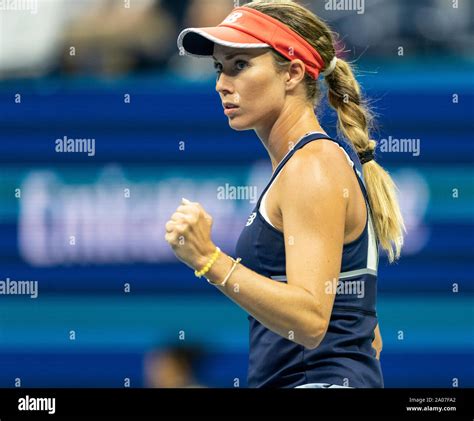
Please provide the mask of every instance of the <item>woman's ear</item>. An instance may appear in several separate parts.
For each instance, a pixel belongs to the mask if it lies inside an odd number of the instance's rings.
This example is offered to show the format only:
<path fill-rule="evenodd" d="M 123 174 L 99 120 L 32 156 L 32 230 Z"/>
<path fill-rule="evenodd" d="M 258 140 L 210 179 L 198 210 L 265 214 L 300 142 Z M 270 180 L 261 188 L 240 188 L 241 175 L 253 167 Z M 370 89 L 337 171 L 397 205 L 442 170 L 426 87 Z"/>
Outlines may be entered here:
<path fill-rule="evenodd" d="M 305 65 L 301 59 L 295 59 L 289 64 L 288 71 L 285 73 L 286 77 L 285 81 L 287 90 L 292 90 L 304 79 L 305 75 Z"/>

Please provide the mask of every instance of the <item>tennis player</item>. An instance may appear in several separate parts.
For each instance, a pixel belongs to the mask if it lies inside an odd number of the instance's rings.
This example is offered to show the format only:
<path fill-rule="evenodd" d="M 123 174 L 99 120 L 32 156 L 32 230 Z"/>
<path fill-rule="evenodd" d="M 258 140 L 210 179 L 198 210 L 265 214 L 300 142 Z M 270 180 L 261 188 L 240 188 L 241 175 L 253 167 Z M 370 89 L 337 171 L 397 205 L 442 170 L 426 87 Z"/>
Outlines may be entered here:
<path fill-rule="evenodd" d="M 248 387 L 380 388 L 384 386 L 379 356 L 382 345 L 376 311 L 377 273 L 380 246 L 387 252 L 390 262 L 399 258 L 405 229 L 396 196 L 396 186 L 388 174 L 374 159 L 375 141 L 370 139 L 371 116 L 362 99 L 360 89 L 349 64 L 337 56 L 331 29 L 310 11 L 294 2 L 253 2 L 236 9 L 217 27 L 184 29 L 179 36 L 178 45 L 181 51 L 191 55 L 213 57 L 217 73 L 216 89 L 231 127 L 235 130 L 254 130 L 268 152 L 273 168 L 273 174 L 245 225 L 236 246 L 236 258 L 226 255 L 211 240 L 212 218 L 199 203 L 184 199 L 166 225 L 166 239 L 179 259 L 195 270 L 195 276 L 204 277 L 249 314 L 250 330 Z M 337 111 L 340 136 L 329 138 L 314 112 L 321 95 L 320 76 L 327 86 L 329 104 Z"/>

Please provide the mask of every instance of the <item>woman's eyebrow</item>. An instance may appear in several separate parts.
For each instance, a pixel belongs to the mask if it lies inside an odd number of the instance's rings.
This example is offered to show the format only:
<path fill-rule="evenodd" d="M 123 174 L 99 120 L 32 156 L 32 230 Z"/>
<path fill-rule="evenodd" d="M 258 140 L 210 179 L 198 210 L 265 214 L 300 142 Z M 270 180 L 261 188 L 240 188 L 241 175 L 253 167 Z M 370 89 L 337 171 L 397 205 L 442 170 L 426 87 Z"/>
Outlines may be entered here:
<path fill-rule="evenodd" d="M 248 56 L 250 54 L 243 52 L 234 52 L 236 53 L 231 53 L 227 55 L 224 56 L 224 59 L 229 60 L 235 57 L 235 56 L 242 55 Z M 219 61 L 218 60 L 216 57 L 212 56 L 215 61 Z"/>

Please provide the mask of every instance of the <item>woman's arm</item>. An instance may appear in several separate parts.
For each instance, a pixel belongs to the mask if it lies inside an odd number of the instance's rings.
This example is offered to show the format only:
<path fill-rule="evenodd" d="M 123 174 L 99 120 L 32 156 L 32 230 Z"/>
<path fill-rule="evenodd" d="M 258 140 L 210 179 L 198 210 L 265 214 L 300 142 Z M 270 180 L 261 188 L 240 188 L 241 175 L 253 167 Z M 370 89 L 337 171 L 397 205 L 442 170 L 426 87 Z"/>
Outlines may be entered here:
<path fill-rule="evenodd" d="M 278 282 L 260 275 L 242 265 L 238 265 L 225 287 L 216 287 L 222 292 L 266 327 L 281 336 L 312 349 L 318 346 L 326 331 L 326 323 L 318 305 L 318 300 L 306 290 L 298 286 L 287 283 Z M 206 276 L 212 282 L 221 283 L 233 264 L 228 256 L 223 253 L 213 266 Z"/>
<path fill-rule="evenodd" d="M 285 245 L 287 284 L 275 281 L 260 275 L 242 265 L 238 265 L 225 287 L 217 287 L 225 294 L 266 327 L 284 337 L 310 348 L 317 347 L 325 335 L 330 318 L 334 299 L 334 288 L 328 288 L 328 283 L 338 279 L 341 263 L 345 223 L 347 194 L 344 195 L 345 177 L 351 176 L 346 159 L 336 145 L 321 143 L 312 148 L 307 147 L 296 152 L 283 169 L 284 173 L 279 178 L 279 204 L 283 220 Z M 232 265 L 230 258 L 222 253 L 206 276 L 213 283 L 221 283 Z M 201 259 L 198 267 L 201 267 L 209 260 L 209 255 Z"/>

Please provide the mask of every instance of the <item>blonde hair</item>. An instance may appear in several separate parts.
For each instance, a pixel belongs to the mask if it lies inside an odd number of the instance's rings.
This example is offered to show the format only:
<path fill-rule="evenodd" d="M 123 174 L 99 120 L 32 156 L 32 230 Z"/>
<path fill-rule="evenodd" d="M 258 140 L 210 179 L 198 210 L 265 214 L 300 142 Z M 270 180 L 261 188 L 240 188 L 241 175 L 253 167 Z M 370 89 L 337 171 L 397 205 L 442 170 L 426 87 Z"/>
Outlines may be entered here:
<path fill-rule="evenodd" d="M 367 105 L 362 98 L 360 87 L 354 75 L 351 65 L 342 59 L 338 59 L 335 69 L 325 80 L 328 90 L 328 96 L 329 104 L 337 111 L 338 119 L 338 132 L 351 142 L 359 156 L 367 152 L 374 152 L 376 148 L 376 142 L 370 139 L 370 131 L 372 127 L 373 117 Z M 390 263 L 399 258 L 403 244 L 405 227 L 397 197 L 397 188 L 389 173 L 375 161 L 366 162 L 362 167 L 376 234 L 382 248 L 387 252 Z M 268 15 L 282 22 L 296 32 L 315 48 L 321 56 L 327 68 L 336 54 L 334 43 L 333 34 L 328 25 L 306 8 L 294 2 L 286 0 L 276 0 L 272 1 L 254 1 L 245 5 Z M 307 99 L 314 104 L 319 100 L 321 94 L 319 82 L 306 74 L 304 81 L 306 87 Z M 276 66 L 287 66 L 290 61 L 275 51 L 272 51 L 275 57 Z"/>

